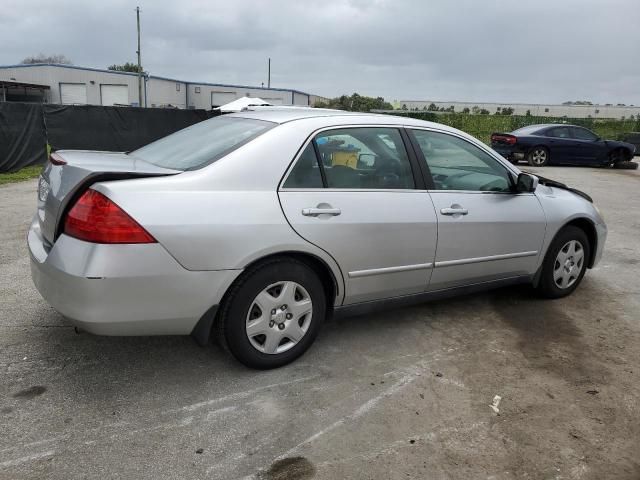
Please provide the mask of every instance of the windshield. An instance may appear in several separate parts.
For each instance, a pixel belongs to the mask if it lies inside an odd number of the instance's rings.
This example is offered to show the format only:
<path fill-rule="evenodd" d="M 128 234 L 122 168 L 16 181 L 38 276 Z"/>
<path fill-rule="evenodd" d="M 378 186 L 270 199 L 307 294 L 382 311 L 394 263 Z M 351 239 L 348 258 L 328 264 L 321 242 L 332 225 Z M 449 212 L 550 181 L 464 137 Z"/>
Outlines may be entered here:
<path fill-rule="evenodd" d="M 260 135 L 277 124 L 260 120 L 220 116 L 196 124 L 160 139 L 128 154 L 158 166 L 178 170 L 193 170 L 201 168 L 212 163 Z"/>

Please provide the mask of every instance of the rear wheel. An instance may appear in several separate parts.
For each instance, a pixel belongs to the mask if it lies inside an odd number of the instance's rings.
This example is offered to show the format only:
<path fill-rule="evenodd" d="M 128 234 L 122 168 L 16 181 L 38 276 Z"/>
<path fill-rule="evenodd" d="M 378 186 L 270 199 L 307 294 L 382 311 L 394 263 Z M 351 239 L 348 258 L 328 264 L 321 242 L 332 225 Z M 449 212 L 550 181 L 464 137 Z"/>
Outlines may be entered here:
<path fill-rule="evenodd" d="M 232 288 L 223 306 L 216 330 L 219 340 L 240 362 L 252 368 L 263 369 L 275 368 L 291 362 L 304 353 L 313 342 L 324 320 L 326 309 L 326 303 L 323 285 L 313 270 L 304 263 L 291 259 L 278 259 L 258 266 L 246 272 Z"/>
<path fill-rule="evenodd" d="M 530 150 L 528 154 L 527 158 L 529 165 L 539 167 L 547 165 L 549 160 L 549 153 L 548 149 L 542 146 L 538 146 Z"/>
<path fill-rule="evenodd" d="M 549 248 L 544 260 L 538 289 L 547 298 L 558 298 L 566 296 L 572 293 L 580 283 L 586 272 L 588 260 L 590 256 L 590 246 L 587 236 L 583 230 L 574 226 L 567 226 L 558 233 Z"/>

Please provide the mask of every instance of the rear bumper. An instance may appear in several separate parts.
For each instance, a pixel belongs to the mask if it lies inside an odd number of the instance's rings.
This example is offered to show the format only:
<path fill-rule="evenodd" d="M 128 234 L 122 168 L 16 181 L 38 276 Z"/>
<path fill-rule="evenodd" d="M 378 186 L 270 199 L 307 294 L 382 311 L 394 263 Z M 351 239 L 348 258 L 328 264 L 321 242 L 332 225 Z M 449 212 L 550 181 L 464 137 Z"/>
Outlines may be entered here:
<path fill-rule="evenodd" d="M 91 333 L 103 335 L 159 335 L 190 334 L 199 320 L 211 306 L 219 303 L 224 293 L 241 270 L 207 271 L 190 271 L 185 269 L 159 244 L 129 245 L 109 245 L 88 243 L 65 235 L 60 236 L 50 251 L 46 251 L 38 222 L 36 217 L 28 233 L 28 245 L 30 253 L 32 278 L 37 289 L 46 301 L 75 325 Z"/>
<path fill-rule="evenodd" d="M 503 157 L 513 161 L 521 160 L 525 159 L 526 152 L 522 151 L 516 146 L 492 145 L 492 148 Z"/>

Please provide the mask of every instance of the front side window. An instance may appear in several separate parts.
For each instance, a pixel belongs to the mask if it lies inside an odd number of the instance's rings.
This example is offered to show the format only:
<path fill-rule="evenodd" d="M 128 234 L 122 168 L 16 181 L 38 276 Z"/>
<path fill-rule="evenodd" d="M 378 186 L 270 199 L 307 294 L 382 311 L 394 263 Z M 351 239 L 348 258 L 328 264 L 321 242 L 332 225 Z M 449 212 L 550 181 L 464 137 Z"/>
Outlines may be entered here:
<path fill-rule="evenodd" d="M 156 141 L 129 153 L 133 157 L 138 158 L 158 166 L 183 171 L 199 169 L 221 158 L 275 126 L 275 123 L 259 120 L 234 117 L 219 116 L 193 125 Z"/>
<path fill-rule="evenodd" d="M 574 127 L 572 129 L 574 138 L 575 138 L 579 140 L 594 141 L 599 137 L 592 132 L 584 128 Z"/>
<path fill-rule="evenodd" d="M 392 128 L 364 127 L 331 130 L 320 133 L 314 139 L 318 149 L 328 188 L 371 189 L 413 189 L 415 185 L 412 170 L 406 150 L 399 131 Z"/>
<path fill-rule="evenodd" d="M 512 182 L 508 170 L 498 161 L 490 155 L 468 141 L 452 135 L 436 132 L 421 130 L 413 130 L 412 133 L 425 159 L 433 180 L 435 190 L 458 190 L 467 191 L 510 192 Z"/>

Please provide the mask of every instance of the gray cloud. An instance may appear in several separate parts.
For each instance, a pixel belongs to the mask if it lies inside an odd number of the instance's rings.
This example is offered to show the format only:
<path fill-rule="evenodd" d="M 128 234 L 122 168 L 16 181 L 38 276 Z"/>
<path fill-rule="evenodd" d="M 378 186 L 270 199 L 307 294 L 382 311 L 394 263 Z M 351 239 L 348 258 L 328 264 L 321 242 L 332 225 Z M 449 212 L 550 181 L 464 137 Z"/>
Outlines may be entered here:
<path fill-rule="evenodd" d="M 148 0 L 142 7 L 143 65 L 153 74 L 190 80 L 250 84 L 266 81 L 266 57 L 272 57 L 272 84 L 300 89 L 328 96 L 354 92 L 394 99 L 429 99 L 487 101 L 558 102 L 570 99 L 588 99 L 594 102 L 640 104 L 640 64 L 636 58 L 640 41 L 640 3 L 636 0 L 539 0 L 535 2 L 458 0 L 325 0 L 321 2 L 286 0 L 245 0 L 227 1 L 183 0 L 179 2 Z M 0 63 L 11 64 L 38 52 L 63 53 L 80 65 L 100 67 L 135 60 L 135 2 L 120 0 L 107 2 L 10 0 L 0 16 Z"/>

